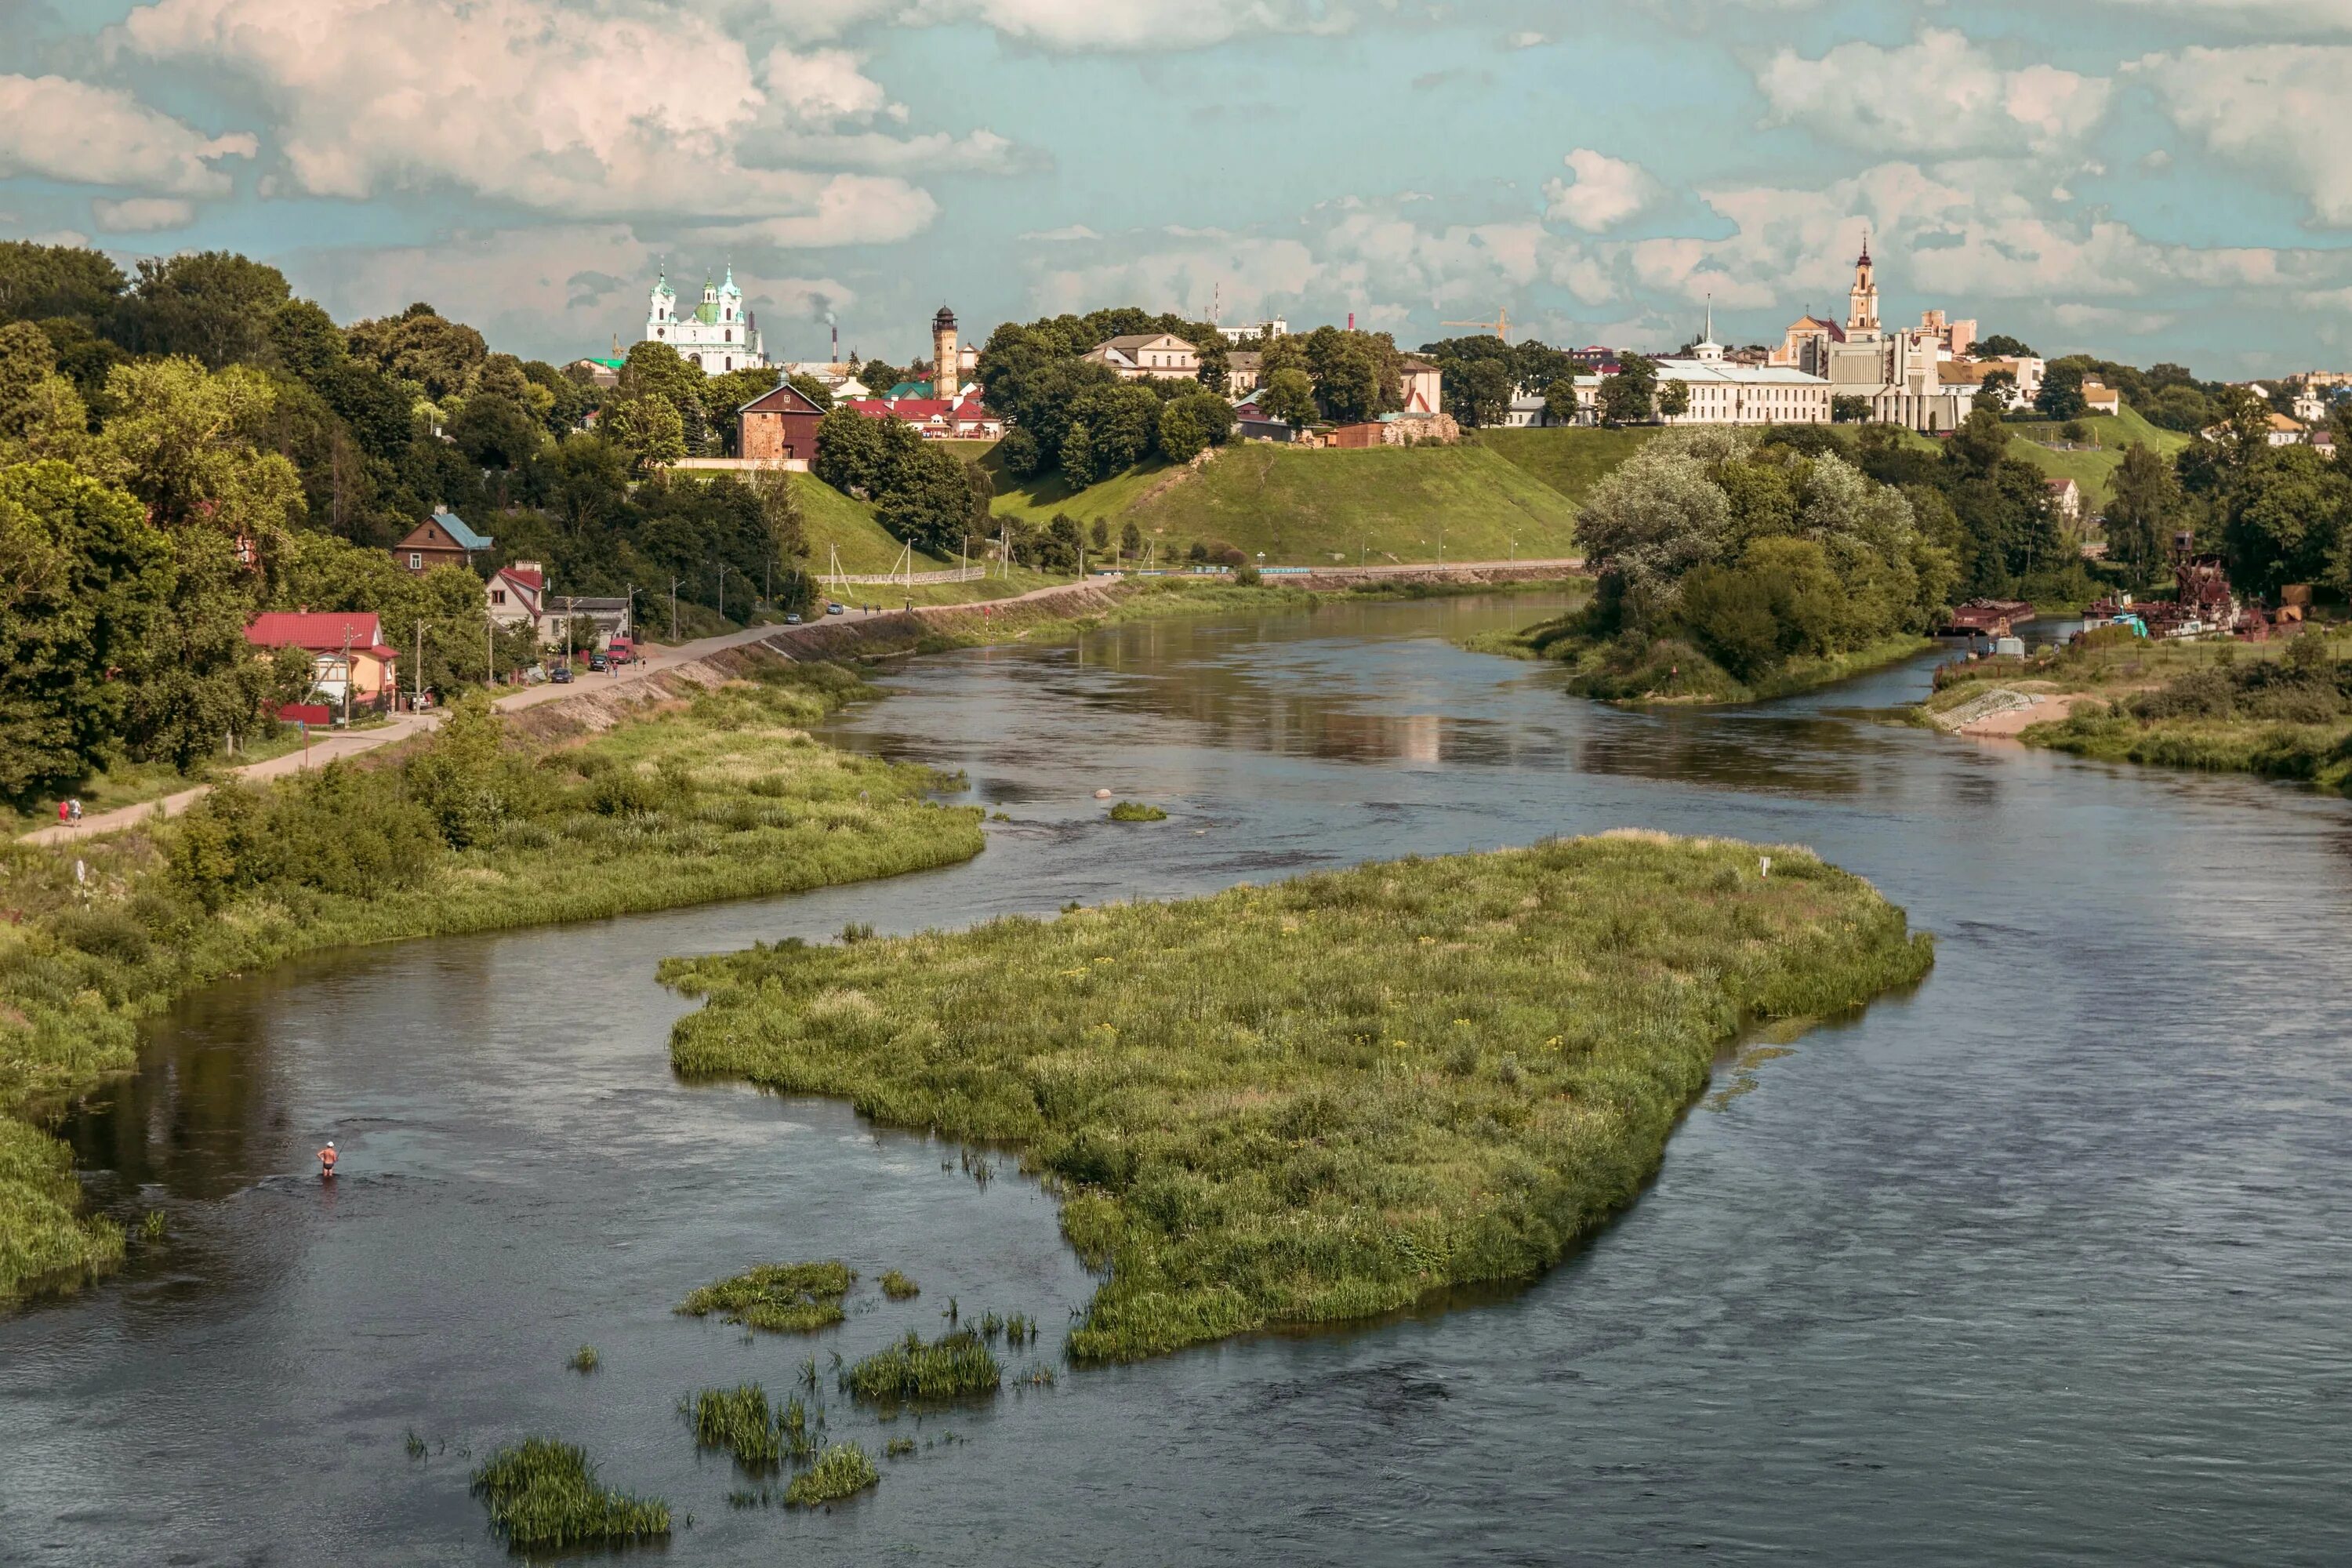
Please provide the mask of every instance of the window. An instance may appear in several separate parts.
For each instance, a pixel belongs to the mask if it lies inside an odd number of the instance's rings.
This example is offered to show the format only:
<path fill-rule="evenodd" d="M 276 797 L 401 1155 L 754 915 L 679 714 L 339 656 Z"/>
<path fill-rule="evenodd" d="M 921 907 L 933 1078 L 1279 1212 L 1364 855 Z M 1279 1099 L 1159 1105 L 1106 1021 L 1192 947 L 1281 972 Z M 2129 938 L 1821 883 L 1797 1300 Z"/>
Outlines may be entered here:
<path fill-rule="evenodd" d="M 413 571 L 422 570 L 423 559 L 421 552 L 411 552 L 408 561 L 409 569 Z"/>
<path fill-rule="evenodd" d="M 496 605 L 503 605 L 507 601 L 506 590 L 500 589 L 494 589 L 491 593 L 491 602 Z"/>

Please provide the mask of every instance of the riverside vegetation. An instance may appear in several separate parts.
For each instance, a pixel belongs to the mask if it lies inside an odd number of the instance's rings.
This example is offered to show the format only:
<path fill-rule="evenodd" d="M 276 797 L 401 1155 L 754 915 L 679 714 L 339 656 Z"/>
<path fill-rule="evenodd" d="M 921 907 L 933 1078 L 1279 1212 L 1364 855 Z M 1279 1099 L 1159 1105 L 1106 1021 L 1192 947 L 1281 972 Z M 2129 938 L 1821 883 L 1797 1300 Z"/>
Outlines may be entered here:
<path fill-rule="evenodd" d="M 1473 641 L 1479 650 L 1556 659 L 1570 665 L 1572 692 L 1625 702 L 1748 700 L 1815 686 L 1916 653 L 1958 577 L 1953 552 L 1923 530 L 1906 493 L 1872 479 L 1832 447 L 1722 427 L 1667 430 L 1644 444 L 1594 488 L 1578 524 L 1589 563 L 1600 570 L 1599 590 L 1589 605 L 1517 633 Z"/>
<path fill-rule="evenodd" d="M 431 739 L 399 756 L 379 753 L 258 789 L 227 783 L 180 818 L 57 850 L 16 844 L 0 852 L 0 1302 L 38 1288 L 67 1287 L 121 1260 L 121 1232 L 105 1216 L 82 1217 L 65 1149 L 25 1121 L 136 1064 L 137 1021 L 187 989 L 309 951 L 410 937 L 472 932 L 799 889 L 955 863 L 982 849 L 978 813 L 926 800 L 937 774 L 819 746 L 803 728 L 867 689 L 846 668 L 756 656 L 734 660 L 740 678 L 583 737 L 556 705 L 509 722 L 480 705 L 460 705 Z"/>
<path fill-rule="evenodd" d="M 677 1310 L 682 1314 L 700 1317 L 717 1311 L 728 1321 L 777 1332 L 811 1332 L 844 1321 L 843 1300 L 857 1276 L 837 1260 L 759 1267 L 733 1278 L 693 1291 Z"/>
<path fill-rule="evenodd" d="M 2019 736 L 2026 743 L 2095 759 L 2298 780 L 2337 791 L 2352 790 L 2352 669 L 2330 629 L 2315 626 L 2283 643 L 2242 646 L 2234 642 L 2152 643 L 2120 628 L 2100 628 L 2064 648 L 2025 658 L 1988 659 L 1942 666 L 1923 715 L 1942 714 L 1992 689 L 2006 688 L 2026 694 L 2084 694 L 2066 718 L 2031 724 Z"/>
<path fill-rule="evenodd" d="M 1751 845 L 1618 834 L 1490 854 L 1379 864 L 1192 900 L 1075 910 L 1052 921 L 1010 917 L 968 931 L 814 949 L 796 942 L 665 963 L 663 978 L 708 1003 L 675 1027 L 672 1061 L 688 1076 L 737 1075 L 783 1090 L 839 1096 L 885 1123 L 1010 1144 L 1062 1194 L 1065 1235 L 1105 1280 L 1067 1341 L 1073 1357 L 1094 1362 L 1140 1358 L 1271 1324 L 1360 1320 L 1452 1286 L 1532 1278 L 1633 1198 L 1659 1162 L 1670 1130 L 1706 1080 L 1712 1052 L 1748 1020 L 1839 1012 L 1924 974 L 1933 948 L 1866 884 L 1798 848 L 1772 848 L 1769 876 Z"/>
<path fill-rule="evenodd" d="M 491 1528 L 518 1551 L 626 1542 L 667 1536 L 671 1526 L 667 1503 L 654 1500 L 641 1500 L 602 1486 L 583 1448 L 536 1436 L 493 1455 L 472 1474 L 471 1489 L 487 1502 Z"/>

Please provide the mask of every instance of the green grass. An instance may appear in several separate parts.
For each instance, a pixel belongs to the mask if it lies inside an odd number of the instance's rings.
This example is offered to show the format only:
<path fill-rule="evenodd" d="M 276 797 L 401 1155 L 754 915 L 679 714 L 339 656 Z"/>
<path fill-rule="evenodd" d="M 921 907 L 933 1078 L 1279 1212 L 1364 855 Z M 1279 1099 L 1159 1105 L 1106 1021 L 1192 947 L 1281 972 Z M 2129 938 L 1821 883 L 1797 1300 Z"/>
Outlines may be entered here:
<path fill-rule="evenodd" d="M 1063 1229 L 1087 1267 L 1108 1272 L 1067 1344 L 1081 1361 L 1132 1360 L 1269 1325 L 1367 1319 L 1456 1285 L 1530 1279 L 1636 1196 L 1721 1043 L 1751 1020 L 1837 1013 L 1923 974 L 1932 947 L 1868 886 L 1798 848 L 1776 847 L 1768 879 L 1752 845 L 1615 835 L 1489 854 L 1373 865 L 1178 902 L 1129 904 L 839 948 L 778 947 L 664 963 L 664 979 L 709 1003 L 675 1026 L 672 1060 L 688 1076 L 733 1075 L 793 1092 L 842 1096 L 878 1122 L 1010 1145 L 1063 1196 Z"/>
<path fill-rule="evenodd" d="M 781 1464 L 787 1451 L 789 1439 L 781 1419 L 782 1412 L 772 1410 L 762 1386 L 754 1381 L 731 1390 L 709 1388 L 680 1403 L 679 1411 L 695 1433 L 698 1447 L 729 1450 L 741 1467 L 755 1471 Z"/>
<path fill-rule="evenodd" d="M 894 1301 L 905 1300 L 919 1295 L 919 1285 L 897 1268 L 884 1271 L 878 1281 L 880 1288 L 887 1298 Z"/>
<path fill-rule="evenodd" d="M 788 1507 L 814 1507 L 848 1497 L 878 1484 L 879 1472 L 860 1445 L 853 1442 L 830 1446 L 814 1466 L 791 1479 L 784 1497 Z"/>
<path fill-rule="evenodd" d="M 601 1364 L 601 1356 L 593 1346 L 583 1343 L 575 1352 L 566 1364 L 576 1372 L 585 1374 L 595 1372 Z"/>
<path fill-rule="evenodd" d="M 1157 458 L 1080 490 L 1072 490 L 1057 469 L 1026 481 L 1014 479 L 990 460 L 982 461 L 998 488 L 992 511 L 1044 524 L 1061 512 L 1089 525 L 1097 517 L 1108 521 L 1116 534 L 1127 511 L 1170 474 L 1169 465 Z"/>
<path fill-rule="evenodd" d="M 535 1436 L 495 1454 L 472 1474 L 470 1489 L 488 1505 L 491 1528 L 515 1550 L 547 1549 L 635 1541 L 668 1535 L 670 1513 L 667 1502 L 638 1499 L 602 1487 L 581 1447 Z"/>
<path fill-rule="evenodd" d="M 839 1261 L 759 1266 L 733 1278 L 696 1289 L 677 1310 L 698 1317 L 718 1312 L 728 1321 L 776 1332 L 811 1332 L 844 1321 L 843 1299 L 857 1277 Z"/>
<path fill-rule="evenodd" d="M 803 534 L 808 545 L 807 570 L 821 575 L 831 564 L 831 549 L 838 549 L 841 569 L 854 573 L 887 572 L 898 561 L 903 545 L 877 522 L 872 505 L 845 494 L 810 474 L 789 475 L 792 491 L 802 512 Z M 957 563 L 933 559 L 918 550 L 915 560 L 916 571 L 939 570 Z"/>
<path fill-rule="evenodd" d="M 819 746 L 804 728 L 868 689 L 845 669 L 751 654 L 725 656 L 744 679 L 695 694 L 585 737 L 564 704 L 503 720 L 520 781 L 517 801 L 485 825 L 480 841 L 446 851 L 433 839 L 387 854 L 352 823 L 415 818 L 397 759 L 382 752 L 237 795 L 262 847 L 281 843 L 292 875 L 255 886 L 230 884 L 216 908 L 198 898 L 172 859 L 222 820 L 209 801 L 185 817 L 59 847 L 0 847 L 0 901 L 21 919 L 0 924 L 0 1117 L 33 1118 L 135 1065 L 138 1021 L 187 990 L 309 952 L 426 935 L 464 934 L 791 891 L 955 863 L 982 848 L 978 812 L 930 803 L 937 774 Z M 51 1165 L 12 1159 L 0 1173 L 0 1303 L 35 1289 L 70 1285 L 121 1257 L 120 1235 L 100 1221 L 73 1222 Z"/>
<path fill-rule="evenodd" d="M 79 1215 L 80 1194 L 67 1146 L 23 1122 L 0 1118 L 0 1305 L 43 1289 L 68 1289 L 120 1265 L 126 1250 L 121 1226 L 103 1215 L 84 1218 Z"/>
<path fill-rule="evenodd" d="M 2063 422 L 2026 421 L 2010 423 L 2011 454 L 2031 460 L 2050 478 L 2072 478 L 2081 486 L 2085 516 L 2106 504 L 2111 476 L 2120 465 L 2125 447 L 2137 440 L 2168 458 L 2186 447 L 2192 438 L 2186 434 L 2160 429 L 2126 406 L 2119 416 L 2086 416 L 2081 421 L 2091 439 L 2083 449 L 2058 450 L 2041 443 L 2059 441 Z"/>
<path fill-rule="evenodd" d="M 1485 447 L 1468 445 L 1323 451 L 1252 443 L 1230 446 L 1194 476 L 1126 510 L 1166 557 L 1195 542 L 1221 542 L 1273 564 L 1315 565 L 1563 557 L 1574 553 L 1574 506 L 1558 491 Z"/>
<path fill-rule="evenodd" d="M 1472 438 L 1580 507 L 1600 482 L 1660 431 L 1656 428 L 1565 428 L 1481 429 Z"/>
<path fill-rule="evenodd" d="M 906 1401 L 936 1401 L 994 1394 L 1001 1385 L 1001 1367 L 976 1332 L 966 1330 L 950 1332 L 927 1343 L 910 1330 L 905 1339 L 855 1363 L 843 1375 L 843 1384 L 859 1400 L 888 1405 Z"/>
<path fill-rule="evenodd" d="M 118 760 L 67 793 L 81 800 L 87 816 L 161 799 L 207 782 L 221 770 L 259 763 L 301 748 L 299 731 L 293 725 L 271 724 L 266 733 L 247 739 L 235 754 L 214 757 L 189 773 L 166 763 Z M 58 797 L 44 795 L 21 811 L 0 805 L 0 831 L 10 837 L 58 825 Z"/>
<path fill-rule="evenodd" d="M 1146 823 L 1166 821 L 1169 814 L 1158 805 L 1131 801 L 1121 801 L 1109 807 L 1108 820 L 1126 823 Z"/>

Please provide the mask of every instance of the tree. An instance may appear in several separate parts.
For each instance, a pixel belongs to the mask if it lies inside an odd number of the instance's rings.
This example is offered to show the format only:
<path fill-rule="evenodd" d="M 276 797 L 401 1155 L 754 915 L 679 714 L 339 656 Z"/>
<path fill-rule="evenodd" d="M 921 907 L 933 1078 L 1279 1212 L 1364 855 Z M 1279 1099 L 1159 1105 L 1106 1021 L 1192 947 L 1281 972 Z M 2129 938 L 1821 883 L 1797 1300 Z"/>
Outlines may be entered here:
<path fill-rule="evenodd" d="M 509 469 L 522 468 L 536 452 L 545 437 L 538 422 L 508 396 L 483 390 L 468 397 L 450 423 L 449 435 L 471 462 L 484 468 Z"/>
<path fill-rule="evenodd" d="M 625 402 L 654 397 L 668 405 L 676 414 L 685 455 L 703 454 L 709 436 L 705 397 L 708 378 L 696 363 L 686 361 L 667 342 L 649 341 L 633 346 L 620 374 L 614 395 Z"/>
<path fill-rule="evenodd" d="M 1997 409 L 2007 409 L 2016 391 L 2017 383 L 2015 374 L 2007 369 L 1987 372 L 1979 384 L 1976 397 L 1977 403 Z"/>
<path fill-rule="evenodd" d="M 886 395 L 901 378 L 898 368 L 878 359 L 871 359 L 858 367 L 856 379 L 867 387 L 875 396 Z"/>
<path fill-rule="evenodd" d="M 2053 362 L 2045 367 L 2042 383 L 2034 399 L 2034 406 L 2043 416 L 2055 420 L 2071 420 L 2082 416 L 2089 406 L 2083 392 L 2084 372 L 2079 364 L 2062 360 Z"/>
<path fill-rule="evenodd" d="M 1657 380 L 1654 363 L 1638 354 L 1627 353 L 1621 356 L 1619 373 L 1603 380 L 1598 398 L 1603 422 L 1614 426 L 1646 423 L 1654 417 Z"/>
<path fill-rule="evenodd" d="M 2127 568 L 2134 583 L 2147 583 L 2161 563 L 2180 503 L 2179 489 L 2171 468 L 2158 455 L 2140 442 L 2129 444 L 2112 479 L 2105 514 L 2109 559 Z"/>
<path fill-rule="evenodd" d="M 1301 344 L 1318 403 L 1326 416 L 1341 425 L 1366 421 L 1401 407 L 1402 355 L 1389 334 L 1349 331 L 1326 326 L 1306 335 Z"/>
<path fill-rule="evenodd" d="M 126 288 L 125 274 L 102 252 L 81 246 L 47 246 L 22 240 L 0 242 L 0 321 L 42 321 L 64 317 L 93 331 L 107 330 L 113 321 Z"/>
<path fill-rule="evenodd" d="M 349 328 L 345 336 L 352 355 L 387 375 L 413 385 L 425 396 L 436 402 L 466 392 L 488 353 L 481 334 L 470 327 L 444 319 L 428 304 L 418 302 L 398 316 L 361 321 Z"/>
<path fill-rule="evenodd" d="M 129 693 L 146 672 L 153 631 L 168 611 L 174 574 L 171 546 L 134 500 L 52 460 L 0 469 L 0 797 L 23 806 L 39 791 L 68 789 L 104 763 L 125 729 Z"/>
<path fill-rule="evenodd" d="M 1119 537 L 1119 552 L 1122 559 L 1132 559 L 1141 554 L 1144 543 L 1142 533 L 1137 522 L 1131 517 L 1123 524 Z"/>
<path fill-rule="evenodd" d="M 1690 395 L 1687 384 L 1677 378 L 1669 380 L 1658 388 L 1656 398 L 1657 410 L 1661 416 L 1668 418 L 1677 417 L 1687 413 L 1690 405 Z"/>
<path fill-rule="evenodd" d="M 1977 341 L 1973 347 L 1978 358 L 2030 358 L 2038 357 L 2031 346 L 2015 337 L 2006 334 L 1997 333 Z"/>
<path fill-rule="evenodd" d="M 890 478 L 877 503 L 876 520 L 893 535 L 937 555 L 952 556 L 989 532 L 989 509 L 992 492 L 980 466 L 963 461 L 942 446 L 915 438 L 916 446 L 909 461 Z"/>
<path fill-rule="evenodd" d="M 1946 445 L 1947 459 L 1972 474 L 1988 473 L 2006 454 L 2011 436 L 1995 409 L 1980 406 L 1973 409 Z"/>
<path fill-rule="evenodd" d="M 213 251 L 141 260 L 133 290 L 121 311 L 129 347 L 142 354 L 189 355 L 214 371 L 232 363 L 257 362 L 267 354 L 277 313 L 290 299 L 290 289 L 278 269 L 227 252 Z"/>
<path fill-rule="evenodd" d="M 1161 410 L 1156 441 L 1161 453 L 1171 463 L 1187 463 L 1207 447 L 1207 438 L 1195 420 L 1181 403 L 1171 402 Z"/>
<path fill-rule="evenodd" d="M 1027 479 L 1037 474 L 1045 466 L 1044 453 L 1034 434 L 1024 427 L 1015 426 L 1005 433 L 993 450 L 998 462 L 1006 473 L 1017 479 Z"/>
<path fill-rule="evenodd" d="M 1549 424 L 1559 426 L 1574 425 L 1580 421 L 1582 409 L 1573 374 L 1562 374 L 1553 381 L 1544 393 L 1546 420 Z"/>
<path fill-rule="evenodd" d="M 1872 402 L 1868 397 L 1857 395 L 1832 394 L 1831 400 L 1831 415 L 1833 423 L 1865 423 L 1871 420 L 1873 409 Z"/>
<path fill-rule="evenodd" d="M 2345 533 L 2347 512 L 2352 512 L 2352 483 L 2335 463 L 2306 445 L 2265 448 L 2251 459 L 2228 495 L 2222 534 L 2223 552 L 2231 581 L 2243 591 L 2273 598 L 2284 584 L 2312 583 L 2325 575 Z"/>
<path fill-rule="evenodd" d="M 649 393 L 608 405 L 603 425 L 610 439 L 629 455 L 637 471 L 667 465 L 690 454 L 686 427 L 674 403 L 657 395 Z"/>
<path fill-rule="evenodd" d="M 1500 359 L 1489 358 L 1468 363 L 1460 374 L 1458 393 L 1454 401 L 1456 416 L 1465 425 L 1481 427 L 1501 426 L 1507 421 L 1515 387 L 1509 367 Z"/>
<path fill-rule="evenodd" d="M 811 374 L 804 373 L 795 373 L 788 377 L 789 384 L 806 396 L 821 410 L 830 410 L 834 403 L 834 393 L 826 384 Z"/>
<path fill-rule="evenodd" d="M 1269 417 L 1283 420 L 1296 428 L 1303 426 L 1314 418 L 1316 412 L 1313 384 L 1305 370 L 1286 368 L 1275 371 L 1267 379 L 1257 401 L 1258 407 Z"/>

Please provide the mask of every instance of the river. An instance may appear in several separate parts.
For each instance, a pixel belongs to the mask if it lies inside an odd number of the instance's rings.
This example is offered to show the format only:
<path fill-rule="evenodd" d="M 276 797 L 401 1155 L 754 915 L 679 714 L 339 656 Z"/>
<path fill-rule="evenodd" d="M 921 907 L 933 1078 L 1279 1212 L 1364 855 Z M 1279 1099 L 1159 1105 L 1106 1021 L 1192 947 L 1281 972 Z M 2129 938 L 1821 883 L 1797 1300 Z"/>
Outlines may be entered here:
<path fill-rule="evenodd" d="M 1925 690 L 1931 661 L 1756 710 L 1627 714 L 1563 696 L 1553 670 L 1462 653 L 1445 636 L 1536 618 L 1539 599 L 1329 606 L 1269 617 L 1137 624 L 1060 649 L 976 651 L 909 662 L 831 739 L 967 773 L 971 798 L 1010 816 L 966 867 L 795 898 L 321 957 L 194 995 L 153 1027 L 142 1075 L 91 1100 L 66 1127 L 100 1204 L 168 1226 L 117 1279 L 0 1321 L 0 1562 L 36 1563 L 488 1563 L 506 1560 L 464 1484 L 468 1463 L 527 1431 L 584 1443 L 610 1482 L 671 1500 L 678 1563 L 1544 1563 L 1659 1561 L 2338 1563 L 2352 1559 L 2352 807 L 2272 784 L 2106 766 L 1900 727 L 1885 712 Z M 1805 844 L 1874 881 L 1939 940 L 1938 967 L 1915 994 L 1725 1063 L 1642 1201 L 1589 1247 L 1528 1289 L 1342 1331 L 1257 1336 L 886 1426 L 835 1400 L 836 1436 L 919 1440 L 870 1496 L 820 1515 L 729 1507 L 730 1465 L 697 1455 L 674 1406 L 692 1388 L 758 1377 L 781 1394 L 810 1344 L 673 1316 L 688 1289 L 758 1260 L 834 1256 L 920 1280 L 913 1303 L 871 1301 L 815 1346 L 853 1357 L 957 1304 L 1040 1318 L 1046 1362 L 1092 1283 L 1058 1237 L 1053 1203 L 1009 1166 L 976 1180 L 957 1148 L 865 1126 L 843 1105 L 672 1080 L 665 1036 L 686 1005 L 653 983 L 656 959 L 868 923 L 893 931 L 1108 899 L 1183 894 L 1370 858 L 1488 847 L 1626 825 Z M 1164 825 L 1106 823 L 1097 787 L 1168 806 Z M 322 1191 L 307 1156 L 332 1136 L 347 1173 Z M 584 1342 L 604 1362 L 584 1377 L 563 1363 Z"/>

